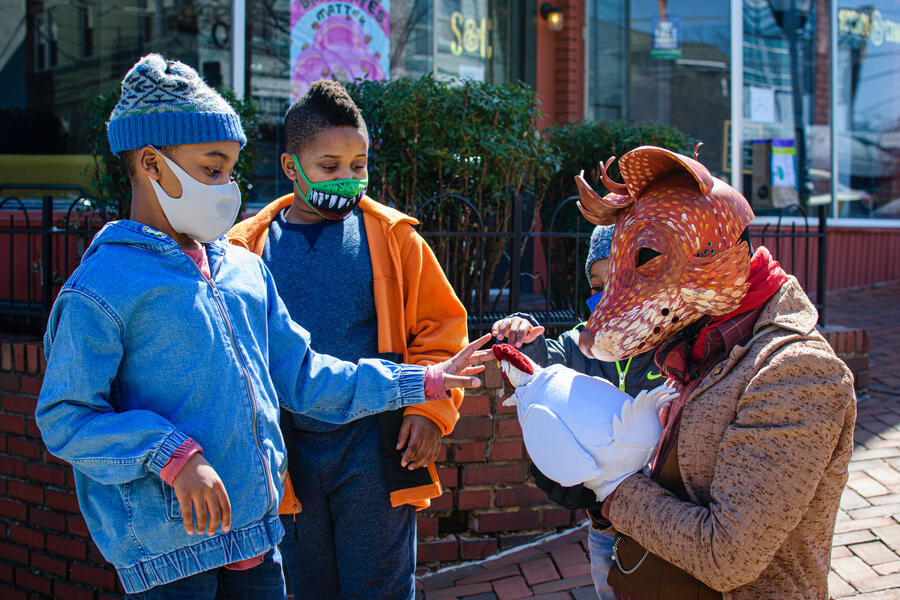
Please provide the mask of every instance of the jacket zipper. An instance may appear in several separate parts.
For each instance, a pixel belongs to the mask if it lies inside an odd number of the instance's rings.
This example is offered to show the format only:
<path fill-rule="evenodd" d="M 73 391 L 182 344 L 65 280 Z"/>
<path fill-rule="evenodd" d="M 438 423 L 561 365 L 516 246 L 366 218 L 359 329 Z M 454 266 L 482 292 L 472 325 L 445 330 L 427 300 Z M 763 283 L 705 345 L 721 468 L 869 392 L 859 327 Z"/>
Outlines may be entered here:
<path fill-rule="evenodd" d="M 212 269 L 210 279 L 207 280 L 197 265 L 190 257 L 186 257 L 211 289 L 218 305 L 221 314 L 226 324 L 234 351 L 238 359 L 242 373 L 247 386 L 252 414 L 252 437 L 266 474 L 267 512 L 271 509 L 272 503 L 271 493 L 274 487 L 268 462 L 261 449 L 257 435 L 257 412 L 255 404 L 255 398 L 249 376 L 249 372 L 238 349 L 231 323 L 217 287 L 214 283 Z"/>
<path fill-rule="evenodd" d="M 620 365 L 620 361 L 616 361 L 616 367 L 619 379 L 618 387 L 621 391 L 625 391 L 625 383 L 628 371 L 633 357 L 628 359 L 624 371 L 623 371 Z"/>

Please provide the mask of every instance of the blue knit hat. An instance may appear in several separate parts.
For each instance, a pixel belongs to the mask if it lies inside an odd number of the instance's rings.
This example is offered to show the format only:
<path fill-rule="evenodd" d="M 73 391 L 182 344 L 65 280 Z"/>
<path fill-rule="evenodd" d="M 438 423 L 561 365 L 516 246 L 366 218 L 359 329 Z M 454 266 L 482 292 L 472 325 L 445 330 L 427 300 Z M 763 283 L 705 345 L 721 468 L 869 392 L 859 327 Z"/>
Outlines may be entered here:
<path fill-rule="evenodd" d="M 590 271 L 592 264 L 598 260 L 609 258 L 614 227 L 612 224 L 605 226 L 596 226 L 592 233 L 588 255 L 585 267 L 587 278 L 590 279 Z"/>
<path fill-rule="evenodd" d="M 239 141 L 242 148 L 246 143 L 246 137 L 238 115 L 225 99 L 206 84 L 194 69 L 180 62 L 167 60 L 157 54 L 149 54 L 138 61 L 126 75 L 122 82 L 121 97 L 110 117 L 107 127 L 108 138 L 113 153 L 118 156 L 121 151 L 138 149 L 148 145 L 160 146 L 194 144 L 225 141 Z"/>

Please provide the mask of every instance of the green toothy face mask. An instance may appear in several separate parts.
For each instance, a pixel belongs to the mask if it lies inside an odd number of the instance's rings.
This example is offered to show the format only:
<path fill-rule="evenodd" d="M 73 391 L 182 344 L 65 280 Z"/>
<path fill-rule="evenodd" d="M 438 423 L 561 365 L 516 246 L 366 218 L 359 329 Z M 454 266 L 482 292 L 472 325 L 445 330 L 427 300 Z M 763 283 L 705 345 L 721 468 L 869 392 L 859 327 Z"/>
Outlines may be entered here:
<path fill-rule="evenodd" d="M 300 176 L 307 185 L 309 190 L 309 194 L 304 194 L 297 181 L 294 181 L 294 186 L 307 205 L 323 218 L 336 220 L 344 217 L 352 211 L 360 202 L 366 190 L 368 179 L 344 179 L 325 181 L 313 183 L 309 181 L 300 165 L 298 158 L 292 153 L 293 162 Z"/>

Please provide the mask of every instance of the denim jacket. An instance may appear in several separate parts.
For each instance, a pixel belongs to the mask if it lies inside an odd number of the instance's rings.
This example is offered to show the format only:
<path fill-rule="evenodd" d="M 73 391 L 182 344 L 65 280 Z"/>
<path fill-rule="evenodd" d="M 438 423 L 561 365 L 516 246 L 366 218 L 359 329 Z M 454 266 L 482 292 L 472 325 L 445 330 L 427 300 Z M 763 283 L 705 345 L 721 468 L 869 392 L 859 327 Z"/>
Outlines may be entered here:
<path fill-rule="evenodd" d="M 73 465 L 79 504 L 92 536 L 105 558 L 116 567 L 126 592 L 133 593 L 264 553 L 279 542 L 283 533 L 277 513 L 285 467 L 285 449 L 278 422 L 279 407 L 337 424 L 424 401 L 424 368 L 367 358 L 351 364 L 310 350 L 308 333 L 291 320 L 260 257 L 221 239 L 206 245 L 213 281 L 207 281 L 189 256 L 168 236 L 148 226 L 125 220 L 107 224 L 94 238 L 81 263 L 63 287 L 53 307 L 44 341 L 47 367 L 35 415 L 49 451 Z M 160 471 L 180 444 L 192 437 L 222 479 L 232 506 L 232 529 L 209 536 L 186 534 L 174 490 L 159 477 Z"/>

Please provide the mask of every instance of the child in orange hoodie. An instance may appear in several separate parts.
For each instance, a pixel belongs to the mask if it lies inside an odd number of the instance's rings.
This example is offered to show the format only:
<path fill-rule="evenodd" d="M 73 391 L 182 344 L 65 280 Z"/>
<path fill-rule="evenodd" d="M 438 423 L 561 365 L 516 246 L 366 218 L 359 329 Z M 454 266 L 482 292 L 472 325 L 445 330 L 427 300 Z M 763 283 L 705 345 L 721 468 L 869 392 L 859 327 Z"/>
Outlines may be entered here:
<path fill-rule="evenodd" d="M 339 83 L 319 80 L 288 110 L 285 120 L 286 151 L 280 156 L 284 174 L 294 182 L 294 193 L 276 200 L 253 217 L 236 225 L 229 234 L 231 241 L 262 255 L 293 318 L 311 333 L 311 347 L 347 360 L 369 357 L 391 357 L 422 366 L 445 360 L 467 344 L 466 314 L 429 247 L 413 228 L 415 219 L 365 197 L 369 135 L 359 109 Z M 415 509 L 427 507 L 431 498 L 442 494 L 433 463 L 439 453 L 441 437 L 453 431 L 463 390 L 456 389 L 448 399 L 362 419 L 345 427 L 282 414 L 282 428 L 289 450 L 288 479 L 281 513 L 287 532 L 281 547 L 294 594 L 312 598 L 413 598 L 416 546 Z"/>

